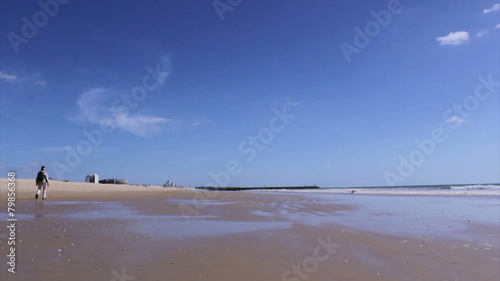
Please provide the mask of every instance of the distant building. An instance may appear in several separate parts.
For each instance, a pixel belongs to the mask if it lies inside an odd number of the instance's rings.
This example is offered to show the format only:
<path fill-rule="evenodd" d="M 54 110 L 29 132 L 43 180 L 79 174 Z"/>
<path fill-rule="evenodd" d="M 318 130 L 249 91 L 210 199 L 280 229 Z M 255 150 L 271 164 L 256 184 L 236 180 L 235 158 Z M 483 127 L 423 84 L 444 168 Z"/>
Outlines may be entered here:
<path fill-rule="evenodd" d="M 172 181 L 168 180 L 167 181 L 163 186 L 164 187 L 176 187 L 176 186 Z"/>
<path fill-rule="evenodd" d="M 85 178 L 85 182 L 94 183 L 99 183 L 98 175 L 96 174 L 90 174 L 92 175 L 87 175 Z"/>
<path fill-rule="evenodd" d="M 103 179 L 98 181 L 100 182 L 98 183 L 105 184 L 128 184 L 128 181 L 124 179 Z"/>

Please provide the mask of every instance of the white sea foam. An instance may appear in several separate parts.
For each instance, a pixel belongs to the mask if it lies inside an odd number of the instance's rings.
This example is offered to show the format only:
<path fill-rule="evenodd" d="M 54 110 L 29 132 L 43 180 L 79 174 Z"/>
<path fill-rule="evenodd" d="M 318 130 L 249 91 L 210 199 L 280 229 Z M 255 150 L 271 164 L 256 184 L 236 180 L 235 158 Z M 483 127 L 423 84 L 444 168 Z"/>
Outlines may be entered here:
<path fill-rule="evenodd" d="M 478 185 L 471 185 L 455 186 L 451 186 L 450 189 L 455 190 L 500 190 L 500 185 L 482 185 L 476 184 Z"/>
<path fill-rule="evenodd" d="M 282 192 L 311 193 L 328 194 L 369 194 L 392 195 L 446 195 L 465 196 L 463 195 L 472 196 L 500 196 L 500 184 L 477 184 L 475 185 L 465 185 L 431 186 L 400 187 L 384 187 L 376 188 L 378 187 L 354 188 L 324 188 L 318 189 L 296 190 L 278 190 Z"/>

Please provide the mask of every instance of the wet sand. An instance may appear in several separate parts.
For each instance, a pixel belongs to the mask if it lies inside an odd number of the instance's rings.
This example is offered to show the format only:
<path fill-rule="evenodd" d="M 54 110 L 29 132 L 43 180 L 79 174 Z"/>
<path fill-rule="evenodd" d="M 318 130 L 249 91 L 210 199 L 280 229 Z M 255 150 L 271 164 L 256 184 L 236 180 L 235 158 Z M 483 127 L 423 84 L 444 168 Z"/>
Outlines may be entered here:
<path fill-rule="evenodd" d="M 205 192 L 154 187 L 119 186 L 53 182 L 47 201 L 33 199 L 36 188 L 31 180 L 18 180 L 17 207 L 17 265 L 15 274 L 7 272 L 7 260 L 5 198 L 5 179 L 0 179 L 2 210 L 0 217 L 1 232 L 0 280 L 280 280 L 438 280 L 500 280 L 500 244 L 500 202 L 498 197 L 438 197 L 347 195 L 308 195 L 280 193 Z"/>

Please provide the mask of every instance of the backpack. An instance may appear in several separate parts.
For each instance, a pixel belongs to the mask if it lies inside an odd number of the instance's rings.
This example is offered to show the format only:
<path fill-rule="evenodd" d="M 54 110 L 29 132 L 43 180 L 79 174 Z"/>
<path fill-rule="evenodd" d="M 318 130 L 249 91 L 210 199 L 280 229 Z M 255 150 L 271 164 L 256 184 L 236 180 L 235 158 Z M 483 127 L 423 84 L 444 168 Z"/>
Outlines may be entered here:
<path fill-rule="evenodd" d="M 44 181 L 45 179 L 45 174 L 41 171 L 39 171 L 36 178 L 36 183 L 39 183 Z"/>

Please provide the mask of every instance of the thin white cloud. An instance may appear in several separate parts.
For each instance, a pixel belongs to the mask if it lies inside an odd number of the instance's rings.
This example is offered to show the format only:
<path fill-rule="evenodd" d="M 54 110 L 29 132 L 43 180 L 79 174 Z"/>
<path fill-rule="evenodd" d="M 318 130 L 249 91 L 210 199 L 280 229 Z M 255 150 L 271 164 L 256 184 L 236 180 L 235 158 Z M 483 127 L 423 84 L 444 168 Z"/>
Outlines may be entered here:
<path fill-rule="evenodd" d="M 39 78 L 42 76 L 39 72 L 33 75 L 20 75 L 10 74 L 6 71 L 0 70 L 0 80 L 3 80 L 7 82 L 15 82 L 32 83 L 35 85 L 42 86 L 46 86 L 47 84 L 48 83 L 44 80 Z"/>
<path fill-rule="evenodd" d="M 495 26 L 496 29 L 500 29 L 500 23 Z"/>
<path fill-rule="evenodd" d="M 163 84 L 170 74 L 172 66 L 170 55 L 166 55 L 162 57 L 161 57 L 159 66 L 161 66 L 161 71 L 159 74 L 157 79 L 160 84 Z"/>
<path fill-rule="evenodd" d="M 488 32 L 487 30 L 483 30 L 478 32 L 477 31 L 476 36 L 480 38 L 481 37 L 485 36 Z"/>
<path fill-rule="evenodd" d="M 286 96 L 288 97 L 285 97 L 285 104 L 288 106 L 296 106 L 300 105 L 300 103 L 292 100 L 294 99 L 290 96 Z"/>
<path fill-rule="evenodd" d="M 35 178 L 37 173 L 40 169 L 42 165 L 48 166 L 47 165 L 46 163 L 38 162 L 31 162 L 33 163 L 29 163 L 22 166 L 0 166 L 0 170 L 3 172 L 11 171 L 15 171 L 16 173 L 16 177 L 19 178 L 24 178 L 33 179 Z M 51 172 L 50 167 L 48 167 L 49 169 L 49 176 L 50 178 Z"/>
<path fill-rule="evenodd" d="M 446 123 L 461 123 L 466 122 L 468 121 L 458 116 L 454 116 L 450 117 L 447 121 L 446 119 Z"/>
<path fill-rule="evenodd" d="M 128 115 L 121 113 L 119 114 L 114 114 L 113 116 L 112 123 L 117 127 L 138 136 L 147 137 L 154 134 L 158 133 L 160 130 L 160 124 L 170 121 L 169 119 L 158 117 L 149 116 L 141 115 Z"/>
<path fill-rule="evenodd" d="M 440 45 L 460 45 L 469 41 L 469 36 L 468 32 L 464 31 L 458 31 L 456 32 L 452 32 L 446 36 L 438 37 L 436 40 L 440 42 Z"/>
<path fill-rule="evenodd" d="M 193 130 L 197 128 L 200 124 L 201 126 L 201 121 L 196 121 L 198 122 L 194 122 L 189 125 L 189 130 Z"/>
<path fill-rule="evenodd" d="M 0 71 L 0 79 L 5 81 L 8 82 L 14 82 L 19 80 L 19 78 L 15 75 L 8 74 L 6 71 Z"/>
<path fill-rule="evenodd" d="M 55 146 L 45 147 L 38 149 L 38 151 L 47 152 L 62 151 L 66 151 L 71 150 L 72 146 L 68 145 L 64 146 L 57 147 Z"/>
<path fill-rule="evenodd" d="M 164 155 L 171 154 L 171 151 L 169 150 L 156 149 L 152 149 L 151 151 L 150 149 L 150 153 L 157 155 Z"/>
<path fill-rule="evenodd" d="M 36 85 L 43 86 L 43 87 L 47 86 L 47 82 L 44 80 L 38 80 L 33 83 Z"/>
<path fill-rule="evenodd" d="M 112 107 L 113 101 L 106 103 L 107 97 L 113 94 L 109 91 L 101 88 L 95 88 L 97 89 L 92 89 L 82 94 L 77 102 L 79 109 L 79 113 L 76 118 L 79 121 L 94 123 L 99 124 L 105 120 L 108 122 L 109 126 L 114 127 L 141 137 L 147 137 L 159 132 L 162 124 L 172 121 L 172 120 L 164 118 L 137 114 L 127 114 L 127 112 L 122 111 L 116 112 Z"/>
<path fill-rule="evenodd" d="M 495 3 L 497 4 L 494 4 L 491 8 L 483 10 L 483 13 L 486 14 L 493 12 L 497 12 L 500 11 L 500 3 Z"/>
<path fill-rule="evenodd" d="M 213 125 L 212 121 L 208 118 L 204 117 L 201 117 L 194 120 L 190 121 L 190 123 L 185 123 L 188 124 L 187 127 L 188 130 L 193 130 L 197 129 L 202 126 L 209 126 Z M 177 125 L 181 127 L 186 127 L 186 125 L 184 125 L 180 122 L 179 121 Z"/>
<path fill-rule="evenodd" d="M 194 157 L 190 158 L 191 161 L 196 162 L 206 162 L 210 160 L 210 158 L 206 157 Z"/>
<path fill-rule="evenodd" d="M 130 112 L 143 101 L 142 99 L 135 102 L 136 105 L 132 107 L 128 104 L 122 101 L 124 98 L 118 98 L 119 94 L 106 89 L 98 88 L 94 88 L 81 94 L 77 102 L 79 109 L 76 120 L 98 124 L 105 121 L 108 126 L 114 127 L 141 137 L 147 137 L 155 134 L 161 131 L 162 127 L 165 123 L 170 123 L 172 129 L 174 129 L 175 120 L 135 113 Z M 155 89 L 164 83 L 170 74 L 171 70 L 171 61 L 169 56 L 166 55 L 161 58 L 159 63 L 154 66 L 150 66 L 146 67 L 147 72 L 145 75 L 149 76 L 157 83 L 151 90 Z M 142 79 L 143 83 L 147 79 Z"/>
<path fill-rule="evenodd" d="M 108 110 L 100 104 L 104 102 L 103 99 L 107 94 L 108 91 L 100 88 L 95 88 L 83 93 L 80 97 L 77 102 L 80 111 L 76 118 L 81 121 L 88 121 L 92 123 L 99 123 Z"/>
<path fill-rule="evenodd" d="M 16 168 L 17 171 L 20 172 L 27 174 L 33 174 L 33 178 L 36 174 L 36 173 L 44 163 L 34 162 L 33 162 L 26 165 L 19 167 Z"/>

